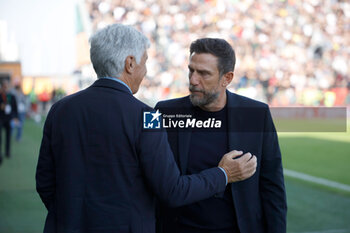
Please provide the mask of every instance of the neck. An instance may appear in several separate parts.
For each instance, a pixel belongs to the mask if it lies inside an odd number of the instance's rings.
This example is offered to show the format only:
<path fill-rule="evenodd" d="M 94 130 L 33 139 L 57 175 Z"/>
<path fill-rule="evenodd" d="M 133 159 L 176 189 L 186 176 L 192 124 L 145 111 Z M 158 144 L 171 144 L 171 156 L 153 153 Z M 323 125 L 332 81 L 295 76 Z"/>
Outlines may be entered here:
<path fill-rule="evenodd" d="M 121 76 L 116 79 L 118 79 L 124 82 L 132 91 L 134 94 L 131 83 L 130 78 L 126 77 L 123 73 Z"/>

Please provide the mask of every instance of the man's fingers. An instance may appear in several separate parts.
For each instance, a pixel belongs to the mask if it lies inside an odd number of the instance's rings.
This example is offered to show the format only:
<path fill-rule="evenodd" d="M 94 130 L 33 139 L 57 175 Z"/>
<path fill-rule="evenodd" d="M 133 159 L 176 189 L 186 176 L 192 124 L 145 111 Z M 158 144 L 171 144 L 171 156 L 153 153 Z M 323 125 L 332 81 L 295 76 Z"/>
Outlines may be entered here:
<path fill-rule="evenodd" d="M 250 178 L 251 176 L 255 174 L 257 166 L 257 157 L 255 155 L 251 155 L 251 159 L 247 162 L 245 164 L 245 169 L 244 176 L 243 174 L 244 179 Z M 243 156 L 247 157 L 249 156 L 248 154 L 248 153 Z"/>
<path fill-rule="evenodd" d="M 243 152 L 241 151 L 234 150 L 224 155 L 226 156 L 224 156 L 218 165 L 224 168 L 228 176 L 230 184 L 232 182 L 234 182 L 241 181 L 249 178 L 255 174 L 256 173 L 257 165 L 257 157 L 248 152 L 248 153 L 243 154 Z M 236 158 L 238 156 L 242 156 L 238 158 Z"/>
<path fill-rule="evenodd" d="M 235 150 L 231 151 L 225 155 L 233 159 L 233 158 L 237 158 L 236 157 L 241 155 L 244 153 L 241 151 L 240 151 Z"/>
<path fill-rule="evenodd" d="M 246 165 L 250 167 L 255 167 L 256 169 L 257 163 L 257 157 L 254 155 L 252 155 L 250 160 L 247 161 Z"/>
<path fill-rule="evenodd" d="M 253 155 L 252 158 L 247 164 L 249 164 L 251 168 L 252 174 L 252 176 L 255 172 L 257 167 L 257 160 L 256 156 Z"/>
<path fill-rule="evenodd" d="M 240 160 L 241 160 L 241 161 L 246 163 L 247 162 L 252 158 L 252 154 L 249 152 L 247 153 L 246 153 L 239 158 L 237 159 Z"/>
<path fill-rule="evenodd" d="M 252 170 L 251 177 L 254 173 L 255 174 L 257 167 L 257 160 L 256 156 L 253 155 L 253 158 L 250 160 L 253 160 L 254 164 L 254 168 L 253 166 L 254 169 Z"/>

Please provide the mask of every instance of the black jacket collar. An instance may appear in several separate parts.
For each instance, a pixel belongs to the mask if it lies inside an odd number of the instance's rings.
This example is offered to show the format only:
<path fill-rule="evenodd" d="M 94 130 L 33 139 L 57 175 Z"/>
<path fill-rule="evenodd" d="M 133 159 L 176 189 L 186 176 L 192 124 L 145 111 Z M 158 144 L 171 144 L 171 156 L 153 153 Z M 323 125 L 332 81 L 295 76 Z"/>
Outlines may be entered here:
<path fill-rule="evenodd" d="M 91 87 L 100 87 L 111 88 L 120 91 L 125 92 L 132 95 L 132 94 L 128 88 L 122 84 L 116 81 L 108 79 L 102 78 L 100 78 L 93 83 Z"/>

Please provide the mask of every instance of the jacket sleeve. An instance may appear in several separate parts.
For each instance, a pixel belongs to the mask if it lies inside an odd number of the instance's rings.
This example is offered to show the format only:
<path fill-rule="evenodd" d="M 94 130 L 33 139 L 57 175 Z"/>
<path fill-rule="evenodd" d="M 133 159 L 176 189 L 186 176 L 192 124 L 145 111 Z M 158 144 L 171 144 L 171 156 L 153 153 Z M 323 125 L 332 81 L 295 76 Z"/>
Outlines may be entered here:
<path fill-rule="evenodd" d="M 267 108 L 265 119 L 264 135 L 260 179 L 260 189 L 265 220 L 267 228 L 267 232 L 272 233 L 281 233 L 286 232 L 286 219 L 287 207 L 283 172 L 280 148 L 279 147 L 278 139 L 271 115 L 270 110 Z"/>
<path fill-rule="evenodd" d="M 45 205 L 48 210 L 50 210 L 50 207 L 53 205 L 56 186 L 54 160 L 51 145 L 51 136 L 52 114 L 52 109 L 47 118 L 45 123 L 43 132 L 43 136 L 40 149 L 38 162 L 36 170 L 36 189 L 39 194 L 41 199 Z"/>
<path fill-rule="evenodd" d="M 142 131 L 139 140 L 139 155 L 144 174 L 147 181 L 158 198 L 171 207 L 176 207 L 202 200 L 208 198 L 216 193 L 224 191 L 226 186 L 226 179 L 224 173 L 217 167 L 205 170 L 198 174 L 181 176 L 168 142 L 166 133 L 163 129 L 159 131 Z"/>

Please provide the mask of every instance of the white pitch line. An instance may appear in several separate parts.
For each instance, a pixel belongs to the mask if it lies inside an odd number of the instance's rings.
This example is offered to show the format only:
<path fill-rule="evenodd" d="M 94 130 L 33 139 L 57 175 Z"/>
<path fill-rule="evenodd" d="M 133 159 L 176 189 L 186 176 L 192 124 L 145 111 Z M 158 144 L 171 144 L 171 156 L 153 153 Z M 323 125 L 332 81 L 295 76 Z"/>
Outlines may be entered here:
<path fill-rule="evenodd" d="M 319 184 L 330 187 L 345 191 L 350 192 L 350 186 L 345 184 L 340 183 L 326 179 L 313 176 L 303 173 L 287 169 L 284 169 L 284 174 L 287 176 L 300 179 L 306 181 Z"/>

